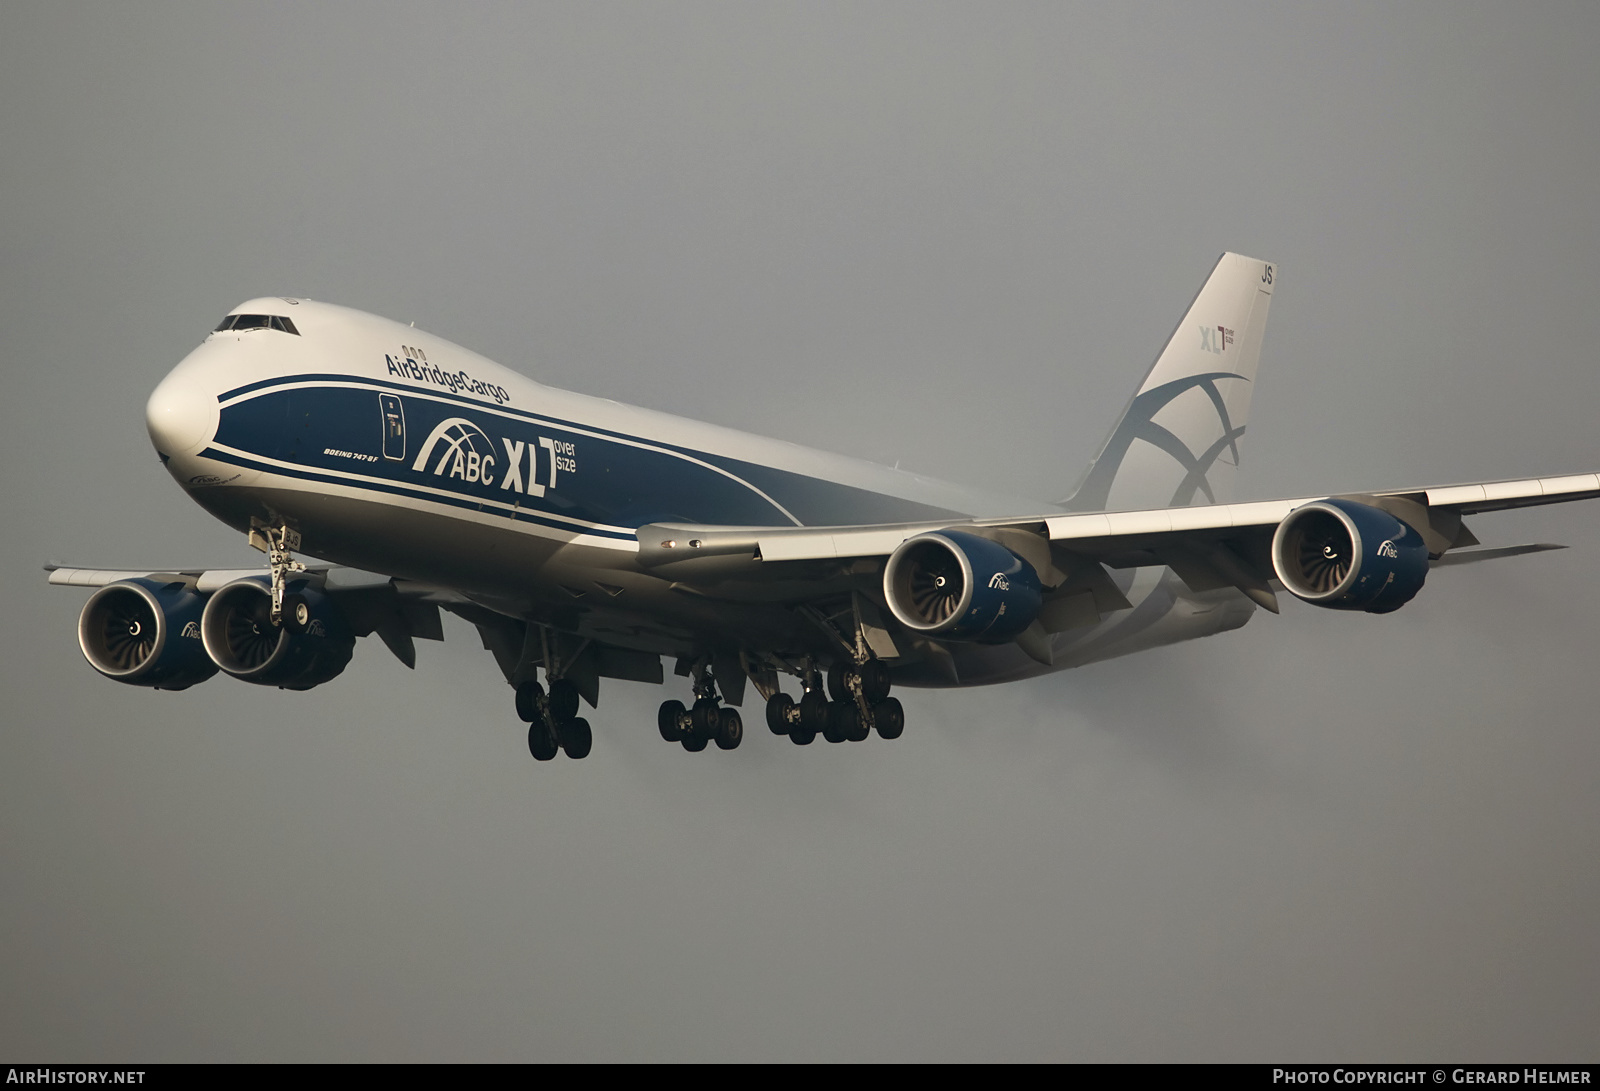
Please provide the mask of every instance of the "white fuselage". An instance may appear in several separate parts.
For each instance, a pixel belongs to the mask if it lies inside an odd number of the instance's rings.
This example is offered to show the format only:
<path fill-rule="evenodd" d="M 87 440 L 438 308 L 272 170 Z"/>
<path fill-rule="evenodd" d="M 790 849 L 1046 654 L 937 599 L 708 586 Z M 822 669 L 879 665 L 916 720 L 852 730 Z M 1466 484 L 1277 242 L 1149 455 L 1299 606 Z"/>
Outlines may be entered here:
<path fill-rule="evenodd" d="M 731 642 L 806 652 L 822 635 L 787 605 L 783 584 L 719 595 L 677 586 L 639 566 L 636 532 L 648 523 L 755 526 L 832 526 L 923 521 L 945 523 L 1049 509 L 1049 505 L 981 492 L 800 446 L 544 386 L 450 342 L 396 322 L 330 304 L 271 298 L 242 303 L 236 314 L 287 314 L 290 326 L 215 331 L 161 382 L 146 408 L 150 434 L 170 473 L 199 505 L 243 532 L 256 523 L 289 523 L 302 534 L 304 552 L 341 564 L 449 588 L 514 617 L 536 618 L 615 645 L 677 655 Z M 896 678 L 910 684 L 974 684 L 1007 680 L 1235 627 L 1248 620 L 1252 606 L 1233 590 L 1195 595 L 1165 569 L 1144 569 L 1127 584 L 1136 609 L 1055 638 L 1054 667 L 1043 667 L 1011 645 L 927 647 L 898 666 Z M 859 574 L 832 573 L 842 591 L 861 583 Z"/>

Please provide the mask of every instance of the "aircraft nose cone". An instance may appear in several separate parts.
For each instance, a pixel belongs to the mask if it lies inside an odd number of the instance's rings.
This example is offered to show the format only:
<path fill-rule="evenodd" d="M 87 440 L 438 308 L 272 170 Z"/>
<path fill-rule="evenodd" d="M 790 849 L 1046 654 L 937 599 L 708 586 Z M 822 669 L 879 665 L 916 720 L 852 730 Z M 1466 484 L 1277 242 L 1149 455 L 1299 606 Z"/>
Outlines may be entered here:
<path fill-rule="evenodd" d="M 179 367 L 166 377 L 156 388 L 148 400 L 146 411 L 147 430 L 153 444 L 161 455 L 169 457 L 188 453 L 213 437 L 218 417 L 216 398 L 195 381 L 184 367 Z"/>

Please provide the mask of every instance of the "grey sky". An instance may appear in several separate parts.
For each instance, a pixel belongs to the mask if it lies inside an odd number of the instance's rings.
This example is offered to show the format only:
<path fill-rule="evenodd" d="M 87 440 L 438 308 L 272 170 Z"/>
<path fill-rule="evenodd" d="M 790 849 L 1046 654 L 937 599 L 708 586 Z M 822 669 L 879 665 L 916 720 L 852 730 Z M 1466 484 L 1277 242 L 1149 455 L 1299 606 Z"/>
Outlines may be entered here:
<path fill-rule="evenodd" d="M 1281 263 L 1240 482 L 1253 498 L 1598 469 L 1600 299 L 1600 11 L 1590 4 L 1319 7 L 986 5 L 8 5 L 0 9 L 0 523 L 12 607 L 1 624 L 0 1055 L 33 1059 L 1592 1059 L 1600 1015 L 1599 740 L 1593 708 L 1600 509 L 1587 505 L 1474 520 L 1484 542 L 1568 541 L 1572 551 L 1436 573 L 1419 598 L 1391 618 L 1346 617 L 1296 604 L 1235 634 L 1006 688 L 906 695 L 909 725 L 900 742 L 801 749 L 756 730 L 737 752 L 688 755 L 656 737 L 653 706 L 676 689 L 607 684 L 588 761 L 532 762 L 494 663 L 460 622 L 408 672 L 370 640 L 330 686 L 295 695 L 217 679 L 184 694 L 152 693 L 98 679 L 75 648 L 80 592 L 45 587 L 38 564 L 250 563 L 254 555 L 166 479 L 143 433 L 147 392 L 234 303 L 266 293 L 304 294 L 411 321 L 547 382 L 1049 500 L 1065 493 L 1223 249 Z"/>

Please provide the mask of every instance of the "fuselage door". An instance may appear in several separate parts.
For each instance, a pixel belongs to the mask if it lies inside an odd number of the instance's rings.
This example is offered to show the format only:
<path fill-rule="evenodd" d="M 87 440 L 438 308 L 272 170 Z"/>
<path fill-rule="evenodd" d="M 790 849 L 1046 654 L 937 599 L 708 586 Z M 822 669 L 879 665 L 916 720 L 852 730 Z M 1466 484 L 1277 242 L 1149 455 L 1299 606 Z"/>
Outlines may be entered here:
<path fill-rule="evenodd" d="M 393 461 L 404 461 L 406 448 L 404 415 L 401 400 L 396 394 L 379 393 L 379 397 L 383 434 L 382 448 L 385 459 Z"/>

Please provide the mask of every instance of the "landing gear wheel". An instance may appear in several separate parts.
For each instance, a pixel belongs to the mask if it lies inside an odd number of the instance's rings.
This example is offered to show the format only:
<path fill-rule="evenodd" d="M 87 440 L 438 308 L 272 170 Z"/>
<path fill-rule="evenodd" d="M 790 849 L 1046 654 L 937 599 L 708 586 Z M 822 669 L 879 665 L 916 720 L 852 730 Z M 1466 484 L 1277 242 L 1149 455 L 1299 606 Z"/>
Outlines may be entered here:
<path fill-rule="evenodd" d="M 802 746 L 811 744 L 817 735 L 815 731 L 797 724 L 789 733 L 790 740 L 796 745 Z"/>
<path fill-rule="evenodd" d="M 707 742 L 717 735 L 722 710 L 714 698 L 700 698 L 695 702 L 691 715 L 691 735 L 700 741 L 702 750 Z"/>
<path fill-rule="evenodd" d="M 848 739 L 858 718 L 854 702 L 837 701 L 830 704 L 828 723 L 823 732 L 824 738 L 831 743 L 842 743 Z"/>
<path fill-rule="evenodd" d="M 716 745 L 723 750 L 732 750 L 738 747 L 743 737 L 742 718 L 738 711 L 728 708 L 720 711 L 718 727 L 715 737 Z"/>
<path fill-rule="evenodd" d="M 543 689 L 537 681 L 525 681 L 515 689 L 515 704 L 517 715 L 523 722 L 532 723 L 542 719 L 539 703 L 544 694 Z"/>
<path fill-rule="evenodd" d="M 290 593 L 283 596 L 282 604 L 281 627 L 290 633 L 304 633 L 310 622 L 310 607 L 303 595 Z"/>
<path fill-rule="evenodd" d="M 579 709 L 579 693 L 575 684 L 565 678 L 551 682 L 549 694 L 549 707 L 552 717 L 558 721 L 572 720 L 576 717 Z"/>
<path fill-rule="evenodd" d="M 860 677 L 863 695 L 869 704 L 874 705 L 887 697 L 891 687 L 891 680 L 887 666 L 881 660 L 872 659 L 860 665 L 857 669 Z"/>
<path fill-rule="evenodd" d="M 576 718 L 562 722 L 558 729 L 560 746 L 569 758 L 576 760 L 584 758 L 590 753 L 592 746 L 592 731 L 586 719 Z"/>
<path fill-rule="evenodd" d="M 780 692 L 773 695 L 766 704 L 766 719 L 770 730 L 776 735 L 785 735 L 791 733 L 790 714 L 795 705 L 793 700 L 786 694 Z"/>
<path fill-rule="evenodd" d="M 687 710 L 681 701 L 669 700 L 662 703 L 658 712 L 658 729 L 663 739 L 668 742 L 680 741 L 685 737 L 679 723 Z"/>
<path fill-rule="evenodd" d="M 880 737 L 887 740 L 897 739 L 902 734 L 905 722 L 903 707 L 898 699 L 889 697 L 874 705 L 873 711 L 876 730 Z"/>
<path fill-rule="evenodd" d="M 529 751 L 536 760 L 547 761 L 554 759 L 558 749 L 557 741 L 541 721 L 530 724 L 528 734 L 528 743 Z"/>
<path fill-rule="evenodd" d="M 830 705 L 826 697 L 817 689 L 805 694 L 799 703 L 800 713 L 800 727 L 809 733 L 810 738 L 814 738 L 818 733 L 825 731 L 830 718 Z"/>
<path fill-rule="evenodd" d="M 681 742 L 683 748 L 687 751 L 696 753 L 705 750 L 708 744 L 706 739 L 696 734 L 691 733 L 682 737 Z"/>

